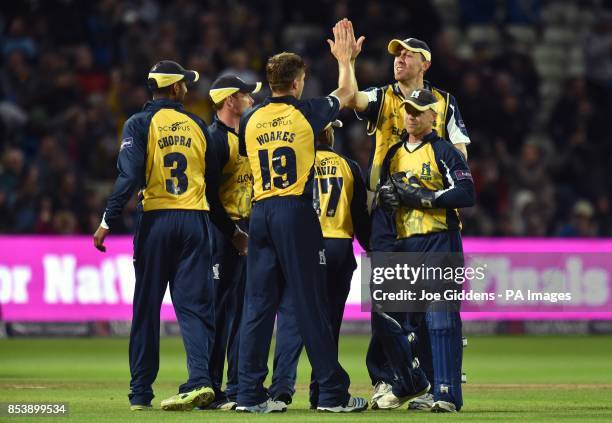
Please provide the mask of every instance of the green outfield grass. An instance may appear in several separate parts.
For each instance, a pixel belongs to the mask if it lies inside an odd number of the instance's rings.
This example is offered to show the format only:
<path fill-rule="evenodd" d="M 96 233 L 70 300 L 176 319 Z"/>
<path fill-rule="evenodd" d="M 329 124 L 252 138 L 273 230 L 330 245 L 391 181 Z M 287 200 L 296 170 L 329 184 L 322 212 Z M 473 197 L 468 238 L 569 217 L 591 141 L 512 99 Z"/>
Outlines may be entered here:
<path fill-rule="evenodd" d="M 155 388 L 154 411 L 135 413 L 129 411 L 127 397 L 129 378 L 127 358 L 128 339 L 16 339 L 0 340 L 0 402 L 69 402 L 70 417 L 59 417 L 58 422 L 65 418 L 72 421 L 103 422 L 133 421 L 138 422 L 210 421 L 214 422 L 237 421 L 351 421 L 393 422 L 403 420 L 414 422 L 429 421 L 489 421 L 493 422 L 519 421 L 523 422 L 546 421 L 612 421 L 612 336 L 523 337 L 472 337 L 465 352 L 464 369 L 468 375 L 468 384 L 464 385 L 465 408 L 457 415 L 441 415 L 403 410 L 368 412 L 357 415 L 329 415 L 307 411 L 307 385 L 310 371 L 307 359 L 303 355 L 299 369 L 298 392 L 287 414 L 261 416 L 219 411 L 163 412 L 159 409 L 159 401 L 176 393 L 178 385 L 186 379 L 185 359 L 181 341 L 177 338 L 162 338 L 161 367 Z M 370 397 L 371 390 L 364 361 L 368 338 L 362 336 L 344 336 L 341 340 L 341 362 L 352 378 L 352 394 Z M 0 421 L 11 422 L 40 421 L 41 417 L 31 418 L 0 417 Z"/>

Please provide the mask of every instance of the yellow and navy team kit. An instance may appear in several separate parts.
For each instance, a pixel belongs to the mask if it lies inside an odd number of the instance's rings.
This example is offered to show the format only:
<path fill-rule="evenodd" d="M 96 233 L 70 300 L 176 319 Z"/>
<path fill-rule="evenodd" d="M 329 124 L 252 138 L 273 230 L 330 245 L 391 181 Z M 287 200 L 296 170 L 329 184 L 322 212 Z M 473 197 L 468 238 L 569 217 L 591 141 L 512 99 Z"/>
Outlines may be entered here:
<path fill-rule="evenodd" d="M 315 140 L 324 128 L 336 119 L 339 109 L 339 99 L 330 96 L 301 101 L 292 96 L 269 97 L 242 117 L 239 129 L 240 153 L 248 157 L 253 177 L 254 199 L 249 226 L 249 251 L 247 259 L 247 278 L 241 326 L 238 403 L 252 405 L 266 401 L 269 395 L 263 384 L 267 373 L 267 359 L 275 318 L 283 296 L 290 301 L 299 332 L 318 377 L 320 406 L 340 404 L 349 400 L 349 377 L 337 361 L 337 348 L 331 324 L 327 295 L 325 247 L 320 224 L 312 202 L 315 158 Z"/>
<path fill-rule="evenodd" d="M 313 195 L 313 204 L 319 218 L 324 238 L 343 238 L 352 239 L 354 234 L 365 249 L 369 243 L 370 229 L 365 186 L 359 167 L 357 163 L 337 153 L 332 147 L 319 144 L 316 151 L 314 171 L 315 177 Z"/>
<path fill-rule="evenodd" d="M 210 376 L 207 370 L 211 340 L 211 328 L 215 328 L 214 301 L 215 288 L 212 277 L 210 219 L 225 236 L 231 236 L 235 229 L 235 225 L 223 208 L 218 197 L 218 169 L 216 160 L 209 143 L 210 139 L 205 124 L 196 116 L 184 111 L 182 104 L 168 99 L 156 99 L 147 103 L 142 111 L 129 118 L 124 125 L 117 165 L 119 173 L 103 219 L 112 231 L 118 228 L 122 209 L 138 188 L 143 193 L 134 234 L 133 262 L 135 275 L 134 296 L 134 315 L 130 340 L 130 368 L 132 375 L 130 398 L 131 404 L 149 404 L 153 396 L 152 385 L 158 372 L 159 362 L 159 313 L 165 293 L 169 285 L 177 318 L 181 325 L 187 355 L 190 365 L 190 380 L 179 388 L 186 392 L 201 386 L 211 386 Z"/>
<path fill-rule="evenodd" d="M 383 163 L 382 176 L 385 180 L 391 175 L 401 172 L 408 172 L 416 178 L 421 186 L 437 193 L 433 208 L 414 209 L 401 206 L 395 213 L 395 226 L 398 239 L 408 238 L 417 235 L 423 235 L 447 231 L 457 231 L 461 229 L 461 224 L 458 213 L 457 208 L 468 207 L 474 204 L 474 186 L 471 174 L 463 155 L 449 143 L 433 131 L 423 138 L 422 142 L 411 150 L 410 146 L 407 142 L 408 136 L 404 135 L 397 144 L 391 147 Z"/>
<path fill-rule="evenodd" d="M 253 177 L 254 201 L 260 201 L 272 197 L 299 196 L 312 197 L 313 166 L 315 159 L 315 141 L 320 132 L 335 118 L 339 109 L 339 102 L 337 98 L 330 96 L 304 101 L 299 100 L 292 96 L 269 97 L 242 117 L 239 131 L 240 154 L 248 157 Z"/>
<path fill-rule="evenodd" d="M 397 82 L 381 87 L 371 88 L 366 90 L 369 100 L 366 110 L 357 113 L 358 118 L 367 120 L 367 134 L 374 136 L 374 146 L 370 157 L 369 170 L 366 181 L 369 191 L 375 191 L 380 178 L 381 167 L 384 159 L 391 146 L 395 145 L 406 132 L 403 115 L 406 111 L 399 105 L 405 100 Z M 455 98 L 449 93 L 434 87 L 425 80 L 425 88 L 430 90 L 438 100 L 436 104 L 436 109 L 438 116 L 435 122 L 434 130 L 443 138 L 449 140 L 454 144 L 464 143 L 469 145 L 470 141 Z"/>
<path fill-rule="evenodd" d="M 234 221 L 245 219 L 250 215 L 253 192 L 253 177 L 247 157 L 239 155 L 239 148 L 238 135 L 233 128 L 228 127 L 215 115 L 212 123 L 208 128 L 212 140 L 212 144 L 221 170 L 220 180 L 219 195 L 222 204 L 229 215 Z"/>
<path fill-rule="evenodd" d="M 142 195 L 141 207 L 144 212 L 171 210 L 209 211 L 212 221 L 225 233 L 232 234 L 235 226 L 224 211 L 218 196 L 218 166 L 209 144 L 210 137 L 204 123 L 197 116 L 185 111 L 182 104 L 168 99 L 159 99 L 148 102 L 142 111 L 132 116 L 124 125 L 120 150 L 117 163 L 119 174 L 113 192 L 109 198 L 104 219 L 111 229 L 120 217 L 121 210 L 136 188 L 141 189 Z"/>

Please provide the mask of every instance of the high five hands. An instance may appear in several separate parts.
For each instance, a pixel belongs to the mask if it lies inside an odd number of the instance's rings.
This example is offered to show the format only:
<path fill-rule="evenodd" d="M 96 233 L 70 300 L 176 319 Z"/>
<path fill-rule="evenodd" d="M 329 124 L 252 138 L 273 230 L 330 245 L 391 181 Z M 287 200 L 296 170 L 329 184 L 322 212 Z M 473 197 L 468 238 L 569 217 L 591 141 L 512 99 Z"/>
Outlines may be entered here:
<path fill-rule="evenodd" d="M 354 61 L 360 53 L 365 37 L 361 36 L 356 41 L 352 23 L 349 19 L 344 18 L 336 23 L 332 30 L 334 35 L 334 40 L 327 39 L 332 55 L 339 61 L 343 61 L 347 60 Z"/>

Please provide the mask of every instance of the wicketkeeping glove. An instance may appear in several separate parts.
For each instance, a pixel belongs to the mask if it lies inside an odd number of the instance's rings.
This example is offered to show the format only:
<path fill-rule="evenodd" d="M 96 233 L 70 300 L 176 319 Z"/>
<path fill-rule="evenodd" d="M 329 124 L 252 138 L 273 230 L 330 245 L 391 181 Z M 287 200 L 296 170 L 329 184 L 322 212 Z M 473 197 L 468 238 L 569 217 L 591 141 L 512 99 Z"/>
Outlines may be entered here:
<path fill-rule="evenodd" d="M 400 199 L 395 187 L 391 179 L 389 179 L 381 186 L 380 186 L 377 192 L 377 204 L 385 210 L 389 212 L 393 212 L 400 207 Z"/>
<path fill-rule="evenodd" d="M 422 187 L 416 177 L 409 172 L 398 172 L 390 176 L 400 200 L 401 204 L 407 207 L 416 209 L 423 208 L 433 208 L 435 201 L 435 192 Z"/>

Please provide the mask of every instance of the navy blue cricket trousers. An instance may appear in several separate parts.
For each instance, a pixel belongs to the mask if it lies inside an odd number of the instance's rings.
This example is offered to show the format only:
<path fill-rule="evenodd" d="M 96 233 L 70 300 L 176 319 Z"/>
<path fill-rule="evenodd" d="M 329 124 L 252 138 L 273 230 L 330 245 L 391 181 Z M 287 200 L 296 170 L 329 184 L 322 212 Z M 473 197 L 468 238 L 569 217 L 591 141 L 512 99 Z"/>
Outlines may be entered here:
<path fill-rule="evenodd" d="M 238 360 L 239 330 L 243 307 L 244 294 L 246 279 L 246 256 L 240 256 L 230 239 L 213 226 L 213 279 L 215 287 L 215 325 L 216 329 L 214 344 L 210 358 L 210 374 L 216 399 L 226 398 L 235 402 L 238 389 Z M 225 392 L 222 391 L 223 374 L 226 352 L 228 365 L 227 372 L 227 383 Z M 244 219 L 236 222 L 241 229 L 248 231 L 248 220 Z"/>
<path fill-rule="evenodd" d="M 247 279 L 244 308 L 240 333 L 239 362 L 239 382 L 238 405 L 251 406 L 264 402 L 269 396 L 263 384 L 268 372 L 267 362 L 276 314 L 284 292 L 291 299 L 298 327 L 320 389 L 319 406 L 336 406 L 347 403 L 350 397 L 348 390 L 350 382 L 348 375 L 337 361 L 338 354 L 329 315 L 329 309 L 326 298 L 325 261 L 323 242 L 319 221 L 310 201 L 296 197 L 281 197 L 262 200 L 254 204 L 251 216 L 249 234 L 249 251 L 247 259 Z"/>
<path fill-rule="evenodd" d="M 389 363 L 386 358 L 382 344 L 376 334 L 375 327 L 385 323 L 377 321 L 382 317 L 376 313 L 372 313 L 371 318 L 372 335 L 366 357 L 366 363 L 371 380 L 373 386 L 381 381 L 392 385 L 394 375 Z M 374 208 L 372 215 L 372 226 L 371 245 L 373 251 L 382 252 L 394 252 L 397 241 L 393 214 L 385 211 L 381 208 Z M 429 333 L 424 325 L 417 325 L 413 328 L 419 341 L 415 346 L 416 350 L 415 353 L 418 357 L 420 362 L 420 366 L 430 381 L 434 380 L 433 362 L 431 348 L 429 340 Z M 413 245 L 409 248 L 420 248 L 422 245 Z M 415 252 L 420 250 L 410 250 Z"/>
<path fill-rule="evenodd" d="M 379 327 L 386 322 L 378 320 L 383 317 L 373 311 L 371 314 L 371 329 L 372 333 L 366 357 L 366 364 L 372 385 L 375 385 L 379 382 L 383 381 L 388 384 L 392 384 L 394 377 L 393 371 L 390 366 L 386 358 L 382 343 L 378 339 L 375 327 Z M 386 211 L 379 207 L 375 207 L 372 212 L 372 226 L 370 244 L 373 252 L 393 252 L 396 240 L 395 225 L 392 213 Z"/>
<path fill-rule="evenodd" d="M 297 373 L 297 367 L 303 344 L 297 325 L 295 310 L 288 296 L 283 296 L 277 318 L 277 325 L 276 342 L 272 382 L 269 390 L 272 397 L 285 393 L 292 395 L 295 393 L 295 385 Z M 329 313 L 336 346 L 338 345 L 340 331 L 346 300 L 348 296 L 353 273 L 357 265 L 354 254 L 352 239 L 324 238 L 327 273 L 327 298 L 329 305 Z M 318 386 L 313 374 L 310 389 L 310 401 L 313 406 L 318 406 Z"/>
<path fill-rule="evenodd" d="M 129 399 L 132 404 L 149 404 L 153 397 L 152 385 L 157 375 L 159 366 L 160 311 L 163 298 L 168 284 L 174 308 L 181 331 L 187 358 L 188 381 L 179 387 L 179 393 L 187 392 L 196 388 L 211 385 L 208 366 L 210 350 L 214 333 L 214 293 L 211 275 L 211 246 L 208 213 L 200 211 L 178 210 L 161 210 L 142 213 L 134 238 L 134 263 L 136 280 L 133 302 L 133 316 L 130 336 L 129 355 L 131 378 Z"/>
<path fill-rule="evenodd" d="M 420 351 L 426 350 L 430 353 L 433 378 L 429 379 L 432 383 L 432 393 L 435 401 L 444 401 L 453 403 L 458 411 L 463 405 L 461 382 L 461 371 L 463 354 L 462 325 L 460 314 L 458 310 L 454 311 L 443 304 L 432 303 L 425 313 L 407 313 L 412 324 L 421 329 L 417 333 L 417 345 L 422 345 Z M 463 250 L 461 236 L 459 231 L 442 231 L 436 233 L 414 236 L 397 241 L 395 248 L 399 252 L 423 252 L 423 261 L 427 266 L 444 268 L 451 267 L 463 266 Z M 421 334 L 427 335 L 425 340 Z"/>

